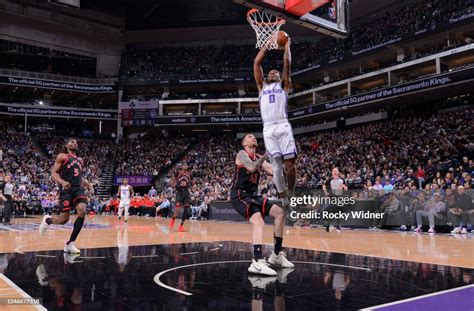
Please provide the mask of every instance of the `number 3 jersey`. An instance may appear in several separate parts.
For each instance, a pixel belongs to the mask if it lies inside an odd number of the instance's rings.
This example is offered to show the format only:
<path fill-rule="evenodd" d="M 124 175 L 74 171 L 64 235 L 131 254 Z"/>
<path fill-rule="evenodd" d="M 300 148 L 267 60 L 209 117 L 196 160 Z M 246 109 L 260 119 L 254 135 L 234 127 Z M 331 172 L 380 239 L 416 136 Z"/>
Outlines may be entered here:
<path fill-rule="evenodd" d="M 269 84 L 265 83 L 261 91 L 259 99 L 260 108 L 263 124 L 287 120 L 287 109 L 288 97 L 286 92 L 281 86 L 281 82 L 274 82 Z"/>
<path fill-rule="evenodd" d="M 83 162 L 82 158 L 78 157 L 73 154 L 68 154 L 62 165 L 62 168 L 60 173 L 60 177 L 64 180 L 70 183 L 72 187 L 80 187 L 82 183 L 82 172 Z"/>

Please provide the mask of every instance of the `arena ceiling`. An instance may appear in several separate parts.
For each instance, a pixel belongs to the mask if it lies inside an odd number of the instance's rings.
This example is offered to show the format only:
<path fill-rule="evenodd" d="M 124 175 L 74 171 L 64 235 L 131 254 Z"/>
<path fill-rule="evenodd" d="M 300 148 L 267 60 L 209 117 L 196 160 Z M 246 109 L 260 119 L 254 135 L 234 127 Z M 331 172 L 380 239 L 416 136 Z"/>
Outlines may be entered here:
<path fill-rule="evenodd" d="M 81 9 L 87 9 L 96 10 L 126 17 L 126 31 L 173 28 L 217 26 L 246 24 L 245 14 L 248 9 L 241 5 L 235 3 L 231 0 L 121 0 L 81 0 Z M 351 0 L 350 12 L 351 20 L 355 21 L 363 17 L 385 8 L 396 5 L 397 0 L 386 0 L 382 1 L 364 0 Z"/>

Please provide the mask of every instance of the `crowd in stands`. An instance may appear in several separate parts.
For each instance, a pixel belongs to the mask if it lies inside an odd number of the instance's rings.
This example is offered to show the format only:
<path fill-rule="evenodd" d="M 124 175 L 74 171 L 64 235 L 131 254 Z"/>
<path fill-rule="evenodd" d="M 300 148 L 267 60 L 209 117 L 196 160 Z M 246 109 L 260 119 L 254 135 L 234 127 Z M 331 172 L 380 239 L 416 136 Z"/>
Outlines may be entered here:
<path fill-rule="evenodd" d="M 66 137 L 54 136 L 46 134 L 39 134 L 33 139 L 29 130 L 27 135 L 22 132 L 22 126 L 14 123 L 1 122 L 0 126 L 5 135 L 0 135 L 0 180 L 7 174 L 11 174 L 15 186 L 14 199 L 16 203 L 17 213 L 39 213 L 52 210 L 56 207 L 59 194 L 59 187 L 50 179 L 50 170 L 58 153 L 65 143 Z M 89 140 L 79 140 L 79 148 L 78 153 L 84 160 L 84 178 L 94 185 L 99 183 L 103 168 L 113 149 L 111 141 Z M 93 192 L 88 195 L 94 196 Z"/>
<path fill-rule="evenodd" d="M 177 137 L 179 138 L 171 138 L 163 137 L 163 140 L 152 138 L 138 138 L 124 141 L 119 147 L 116 153 L 116 157 L 117 167 L 115 173 L 117 175 L 151 175 L 156 176 L 165 168 L 172 163 L 175 157 L 186 150 L 191 142 L 191 138 Z"/>
<path fill-rule="evenodd" d="M 13 69 L 45 73 L 85 77 L 96 77 L 96 67 L 97 59 L 93 57 L 34 45 L 5 40 L 0 40 L 0 68 Z"/>
<path fill-rule="evenodd" d="M 402 1 L 394 7 L 371 18 L 367 18 L 364 22 L 351 25 L 351 34 L 346 40 L 338 40 L 324 35 L 316 41 L 294 41 L 292 45 L 293 62 L 292 70 L 296 72 L 328 62 L 333 62 L 341 59 L 360 54 L 367 50 L 372 50 L 389 42 L 425 29 L 429 31 L 435 29 L 437 25 L 461 14 L 468 12 L 472 12 L 473 4 L 472 0 L 434 0 L 430 1 Z M 152 49 L 144 49 L 130 48 L 125 57 L 127 65 L 121 73 L 123 79 L 148 81 L 153 80 L 204 78 L 249 77 L 252 73 L 252 64 L 256 53 L 253 44 L 236 44 L 223 46 L 205 45 L 198 47 L 163 47 Z M 267 55 L 264 65 L 269 66 L 281 65 L 282 59 L 281 51 L 270 51 Z M 437 46 L 411 55 L 404 60 L 407 61 L 441 51 L 448 48 L 447 46 Z M 342 73 L 340 77 L 333 77 L 332 81 L 362 73 L 359 71 Z M 451 42 L 449 48 L 469 42 Z M 380 68 L 368 68 L 368 72 Z"/>
<path fill-rule="evenodd" d="M 420 108 L 395 114 L 386 120 L 363 124 L 344 129 L 325 131 L 296 137 L 298 148 L 298 167 L 297 189 L 318 189 L 330 178 L 333 167 L 338 167 L 352 195 L 359 200 L 375 199 L 379 204 L 377 208 L 387 214 L 402 213 L 402 230 L 413 226 L 417 231 L 426 220 L 430 225 L 430 232 L 439 218 L 456 227 L 458 232 L 466 231 L 473 220 L 472 204 L 474 167 L 473 154 L 474 147 L 473 138 L 474 114 L 472 108 L 456 107 L 437 111 Z M 175 199 L 175 177 L 182 164 L 186 164 L 192 176 L 191 199 L 196 214 L 215 200 L 228 200 L 235 169 L 235 155 L 240 148 L 240 141 L 232 135 L 202 135 L 192 140 L 183 137 L 156 139 L 146 137 L 128 141 L 116 147 L 117 175 L 158 175 L 174 165 L 162 181 L 160 193 L 153 188 L 145 195 L 136 195 L 132 205 L 134 214 L 155 216 L 158 206 L 162 216 L 172 207 Z M 6 134 L 0 138 L 1 174 L 12 173 L 17 187 L 16 198 L 21 206 L 35 205 L 39 211 L 51 210 L 57 198 L 58 189 L 49 178 L 49 171 L 53 158 L 64 142 L 64 138 L 38 135 L 37 139 L 43 147 L 34 144 L 31 138 L 21 133 L 12 125 L 2 124 Z M 98 182 L 104 162 L 111 157 L 111 143 L 85 140 L 80 142 L 80 151 L 88 162 L 85 166 L 85 177 L 94 183 Z M 105 201 L 92 196 L 90 207 L 97 212 L 114 212 L 118 203 L 116 197 Z M 270 198 L 276 198 L 276 192 L 271 177 L 262 175 L 259 192 Z M 373 224 L 375 231 L 385 224 L 386 219 Z M 472 203 L 467 207 L 459 207 L 460 201 Z M 264 153 L 262 140 L 258 153 Z M 402 210 L 411 211 L 409 215 Z"/>

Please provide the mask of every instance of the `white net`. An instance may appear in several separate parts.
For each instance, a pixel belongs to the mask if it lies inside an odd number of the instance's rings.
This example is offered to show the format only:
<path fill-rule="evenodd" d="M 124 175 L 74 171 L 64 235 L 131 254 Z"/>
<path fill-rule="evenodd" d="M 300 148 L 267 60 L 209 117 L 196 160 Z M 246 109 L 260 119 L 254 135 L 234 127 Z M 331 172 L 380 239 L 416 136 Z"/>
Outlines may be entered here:
<path fill-rule="evenodd" d="M 251 9 L 247 14 L 247 19 L 250 24 L 255 31 L 257 39 L 256 48 L 266 48 L 267 50 L 278 49 L 278 32 L 281 26 L 285 24 L 285 20 L 278 17 L 270 14 L 264 11 L 260 11 L 255 9 Z"/>

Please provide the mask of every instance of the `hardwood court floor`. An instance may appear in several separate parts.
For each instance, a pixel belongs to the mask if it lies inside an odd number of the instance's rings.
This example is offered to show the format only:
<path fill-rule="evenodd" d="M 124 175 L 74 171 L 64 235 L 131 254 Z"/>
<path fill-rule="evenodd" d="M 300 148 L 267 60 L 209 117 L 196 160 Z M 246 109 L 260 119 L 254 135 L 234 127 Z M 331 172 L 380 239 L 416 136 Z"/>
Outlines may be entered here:
<path fill-rule="evenodd" d="M 435 235 L 393 232 L 370 232 L 366 230 L 349 230 L 326 232 L 320 229 L 285 228 L 284 245 L 290 259 L 297 263 L 296 270 L 277 275 L 279 280 L 264 280 L 247 275 L 246 270 L 251 253 L 250 224 L 205 221 L 195 222 L 187 221 L 185 226 L 188 231 L 184 233 L 177 232 L 177 224 L 170 233 L 167 219 L 157 218 L 131 217 L 127 226 L 112 216 L 87 217 L 85 226 L 76 243 L 82 250 L 80 257 L 63 258 L 62 248 L 72 229 L 72 224 L 52 227 L 45 236 L 39 236 L 37 230 L 40 218 L 15 219 L 11 227 L 0 226 L 0 264 L 4 258 L 8 264 L 0 269 L 0 289 L 8 298 L 29 296 L 44 299 L 44 306 L 58 310 L 62 297 L 67 296 L 70 301 L 81 296 L 84 307 L 93 308 L 98 302 L 112 310 L 116 308 L 140 310 L 142 304 L 161 308 L 183 302 L 191 306 L 219 310 L 222 302 L 229 310 L 261 303 L 266 309 L 286 302 L 287 310 L 331 310 L 338 306 L 344 309 L 357 309 L 454 288 L 471 283 L 474 278 L 473 241 L 471 235 Z M 272 225 L 265 227 L 265 253 L 270 251 L 273 238 Z M 0 306 L 1 310 L 38 310 L 38 306 Z M 162 277 L 165 286 L 158 286 L 155 275 L 166 272 Z M 379 285 L 382 279 L 390 280 L 389 287 L 383 288 Z M 187 293 L 194 293 L 191 300 L 179 292 L 178 288 Z M 250 300 L 255 294 L 263 296 L 263 300 Z M 110 296 L 110 281 L 114 284 L 114 295 Z M 275 294 L 280 291 L 285 294 L 286 300 Z M 166 289 L 166 284 L 175 289 L 175 295 L 170 295 L 174 289 Z M 258 293 L 254 292 L 259 285 L 264 288 Z M 41 282 L 43 273 L 47 277 Z M 141 284 L 141 290 L 134 288 Z"/>
<path fill-rule="evenodd" d="M 326 232 L 322 229 L 310 229 L 291 227 L 285 227 L 284 246 L 295 248 L 338 253 L 342 253 L 451 266 L 474 268 L 474 254 L 472 235 L 418 234 L 407 232 L 386 231 L 380 232 L 371 232 L 367 230 L 347 230 Z M 168 219 L 139 217 L 131 216 L 127 225 L 129 246 L 142 245 L 169 244 L 220 241 L 228 241 L 251 242 L 251 226 L 245 222 L 239 223 L 204 221 L 186 221 L 185 226 L 187 233 L 177 232 L 178 221 L 172 231 L 168 232 Z M 40 237 L 37 231 L 37 226 L 41 220 L 37 218 L 17 219 L 13 220 L 13 226 L 8 227 L 8 231 L 0 231 L 0 253 L 7 253 L 62 249 L 71 232 L 72 226 L 71 222 L 66 226 L 54 226 L 44 237 Z M 124 226 L 123 219 L 120 223 L 115 216 L 87 216 L 85 227 L 80 234 L 76 242 L 77 248 L 100 248 L 117 246 L 117 229 Z M 264 244 L 273 244 L 272 225 L 265 226 Z M 0 226 L 0 230 L 5 230 L 5 226 Z"/>

